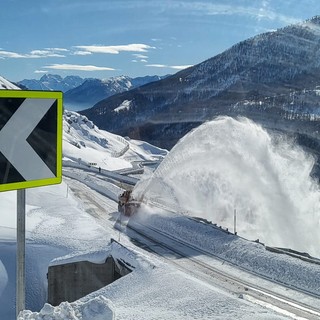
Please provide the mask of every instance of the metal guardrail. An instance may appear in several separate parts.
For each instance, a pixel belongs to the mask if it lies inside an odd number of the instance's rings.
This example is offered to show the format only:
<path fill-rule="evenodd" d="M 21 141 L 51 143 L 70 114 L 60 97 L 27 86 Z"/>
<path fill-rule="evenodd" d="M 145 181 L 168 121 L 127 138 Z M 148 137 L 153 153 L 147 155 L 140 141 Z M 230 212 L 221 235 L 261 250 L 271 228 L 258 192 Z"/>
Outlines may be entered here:
<path fill-rule="evenodd" d="M 98 173 L 103 176 L 105 176 L 111 179 L 127 184 L 132 185 L 132 186 L 136 184 L 139 180 L 139 179 L 132 177 L 131 177 L 124 175 L 111 171 L 92 166 L 91 167 L 89 163 L 82 161 L 78 162 L 78 163 L 71 161 L 67 160 L 63 160 L 63 167 L 71 167 L 87 171 L 89 172 Z"/>
<path fill-rule="evenodd" d="M 281 254 L 285 254 L 295 258 L 297 258 L 306 262 L 312 263 L 315 264 L 320 265 L 320 259 L 315 258 L 311 256 L 308 254 L 298 252 L 291 249 L 280 248 L 274 247 L 265 246 L 266 250 L 277 253 Z"/>

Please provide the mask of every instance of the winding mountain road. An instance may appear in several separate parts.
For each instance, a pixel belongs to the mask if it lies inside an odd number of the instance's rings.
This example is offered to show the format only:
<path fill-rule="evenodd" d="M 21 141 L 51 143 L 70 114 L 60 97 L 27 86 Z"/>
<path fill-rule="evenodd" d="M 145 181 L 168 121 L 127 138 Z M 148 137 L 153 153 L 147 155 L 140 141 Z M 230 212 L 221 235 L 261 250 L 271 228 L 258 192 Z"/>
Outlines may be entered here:
<path fill-rule="evenodd" d="M 211 254 L 162 232 L 150 226 L 146 226 L 138 219 L 132 218 L 126 226 L 120 226 L 119 230 L 124 231 L 134 244 L 158 256 L 187 274 L 209 284 L 227 291 L 238 298 L 262 305 L 286 316 L 296 319 L 320 319 L 319 301 L 320 297 L 313 294 L 295 290 L 280 283 L 271 282 L 267 279 L 239 268 Z M 104 225 L 107 220 L 116 221 L 119 216 L 117 209 L 117 196 L 122 189 L 112 183 L 115 178 L 122 175 L 112 175 L 112 181 L 106 176 L 77 168 L 65 168 L 63 173 L 67 176 L 66 180 L 75 195 L 81 199 L 85 206 L 87 212 Z"/>

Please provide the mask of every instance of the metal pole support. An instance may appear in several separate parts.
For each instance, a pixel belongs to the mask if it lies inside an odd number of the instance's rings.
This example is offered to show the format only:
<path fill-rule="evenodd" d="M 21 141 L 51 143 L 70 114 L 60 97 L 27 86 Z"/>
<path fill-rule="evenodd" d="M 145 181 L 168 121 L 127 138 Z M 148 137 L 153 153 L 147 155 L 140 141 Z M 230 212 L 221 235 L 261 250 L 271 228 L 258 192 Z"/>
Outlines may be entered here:
<path fill-rule="evenodd" d="M 17 244 L 16 267 L 16 317 L 18 317 L 19 312 L 25 309 L 25 287 L 26 289 L 25 280 L 25 210 L 25 202 L 26 204 L 25 195 L 25 189 L 18 189 L 17 192 Z"/>
<path fill-rule="evenodd" d="M 237 235 L 236 225 L 237 223 L 237 219 L 236 215 L 237 213 L 235 208 L 234 211 L 234 234 Z"/>

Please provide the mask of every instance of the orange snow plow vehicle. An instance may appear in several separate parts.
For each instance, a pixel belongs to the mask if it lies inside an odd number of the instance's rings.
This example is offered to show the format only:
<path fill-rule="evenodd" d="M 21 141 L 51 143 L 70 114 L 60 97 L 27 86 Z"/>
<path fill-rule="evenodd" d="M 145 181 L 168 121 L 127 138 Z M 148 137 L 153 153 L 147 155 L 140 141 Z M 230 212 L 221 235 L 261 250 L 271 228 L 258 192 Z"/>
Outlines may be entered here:
<path fill-rule="evenodd" d="M 131 193 L 133 193 L 129 190 L 126 190 L 119 196 L 118 201 L 118 211 L 126 216 L 132 216 L 137 210 L 140 206 L 140 202 L 133 199 Z"/>

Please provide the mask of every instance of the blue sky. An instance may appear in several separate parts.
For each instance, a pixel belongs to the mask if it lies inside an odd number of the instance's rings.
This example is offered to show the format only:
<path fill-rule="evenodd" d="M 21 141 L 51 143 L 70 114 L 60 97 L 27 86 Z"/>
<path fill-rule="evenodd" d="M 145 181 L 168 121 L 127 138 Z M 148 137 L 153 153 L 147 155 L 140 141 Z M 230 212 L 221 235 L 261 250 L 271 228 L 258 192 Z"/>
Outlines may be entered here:
<path fill-rule="evenodd" d="M 120 75 L 127 75 L 133 77 L 148 75 L 163 75 L 176 72 L 188 66 L 199 63 L 222 52 L 238 42 L 258 34 L 272 30 L 310 18 L 320 13 L 320 0 L 201 0 L 197 1 L 185 0 L 30 0 L 6 0 L 1 4 L 0 17 L 0 75 L 12 81 L 18 81 L 24 79 L 39 78 L 45 73 L 54 73 L 62 76 L 75 75 L 86 77 L 107 78 Z"/>

